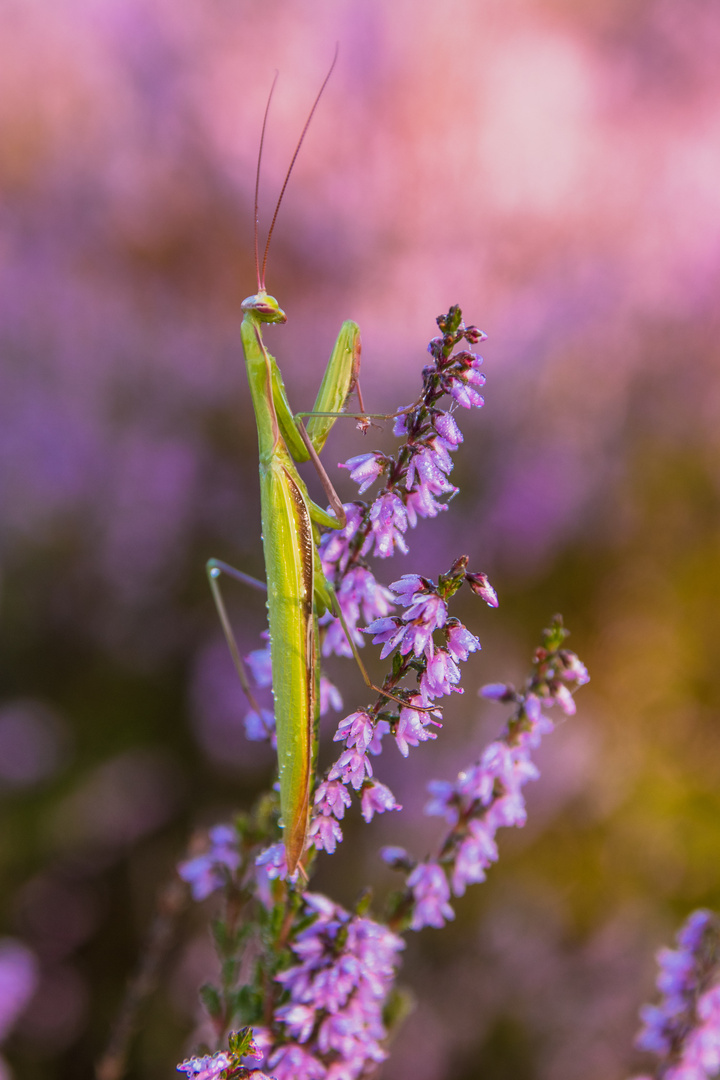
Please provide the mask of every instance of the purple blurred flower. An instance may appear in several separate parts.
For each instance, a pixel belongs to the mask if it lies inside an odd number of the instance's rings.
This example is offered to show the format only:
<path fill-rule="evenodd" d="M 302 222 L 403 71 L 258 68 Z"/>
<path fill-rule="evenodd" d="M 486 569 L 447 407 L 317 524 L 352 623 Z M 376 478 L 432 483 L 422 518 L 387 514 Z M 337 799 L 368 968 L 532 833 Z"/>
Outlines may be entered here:
<path fill-rule="evenodd" d="M 640 1015 L 644 1024 L 636 1039 L 636 1047 L 656 1054 L 660 1058 L 659 1073 L 666 1080 L 706 1080 L 717 1075 L 720 1065 L 720 995 L 718 953 L 720 942 L 720 920 L 707 910 L 698 910 L 690 916 L 678 934 L 676 949 L 662 948 L 657 955 L 659 969 L 656 984 L 661 996 L 660 1004 L 642 1007 Z"/>
<path fill-rule="evenodd" d="M 361 632 L 356 629 L 360 618 L 367 622 L 386 614 L 392 609 L 394 601 L 389 589 L 379 585 L 371 571 L 364 567 L 356 566 L 343 575 L 337 590 L 337 597 L 344 617 L 352 634 L 355 644 L 361 647 L 365 644 Z M 324 656 L 332 655 L 351 656 L 352 651 L 341 622 L 327 612 L 320 621 L 326 628 L 322 651 Z"/>
<path fill-rule="evenodd" d="M 38 965 L 34 954 L 20 942 L 10 938 L 2 938 L 0 942 L 0 1041 L 4 1040 L 36 990 L 38 977 Z"/>
<path fill-rule="evenodd" d="M 325 676 L 321 674 L 320 683 L 320 699 L 319 710 L 320 716 L 326 715 L 330 708 L 337 712 L 341 710 L 343 706 L 343 702 L 342 697 L 337 687 Z"/>
<path fill-rule="evenodd" d="M 480 695 L 490 700 L 498 701 L 511 700 L 512 690 L 507 684 L 501 683 L 494 683 L 490 684 L 485 684 L 479 691 Z"/>
<path fill-rule="evenodd" d="M 270 880 L 277 879 L 285 879 L 287 876 L 287 870 L 286 851 L 284 843 L 276 843 L 267 848 L 256 858 L 255 862 L 257 867 L 264 868 L 265 872 Z"/>
<path fill-rule="evenodd" d="M 394 796 L 388 787 L 374 780 L 363 787 L 361 799 L 363 817 L 368 824 L 375 813 L 383 813 L 389 810 L 401 810 L 402 806 L 396 801 Z"/>
<path fill-rule="evenodd" d="M 267 741 L 276 746 L 276 734 L 274 713 L 267 709 L 261 709 L 259 714 L 251 708 L 245 715 L 244 720 L 245 733 L 247 740 L 261 742 Z"/>
<path fill-rule="evenodd" d="M 211 846 L 207 852 L 179 864 L 178 875 L 191 886 L 193 898 L 198 901 L 203 900 L 217 889 L 223 887 L 236 871 L 240 863 L 237 832 L 231 825 L 219 825 L 210 829 L 208 834 Z"/>
<path fill-rule="evenodd" d="M 269 640 L 267 642 L 262 648 L 250 652 L 245 658 L 246 663 L 250 669 L 251 674 L 255 685 L 259 688 L 265 688 L 272 685 L 271 653 Z M 269 639 L 269 635 L 269 631 L 263 631 L 262 637 Z"/>
<path fill-rule="evenodd" d="M 452 875 L 452 891 L 455 896 L 462 896 L 468 884 L 479 883 L 485 880 L 485 871 L 498 857 L 498 851 L 494 836 L 494 830 L 486 820 L 474 819 L 469 822 L 467 834 L 460 844 L 456 852 Z"/>
<path fill-rule="evenodd" d="M 363 524 L 366 507 L 364 503 L 344 503 L 343 508 L 347 517 L 347 525 L 341 530 L 329 530 L 320 537 L 319 549 L 324 573 L 331 579 L 336 568 L 342 573 L 346 570 L 352 542 Z"/>
<path fill-rule="evenodd" d="M 411 890 L 414 904 L 411 925 L 411 929 L 418 930 L 426 926 L 441 928 L 448 921 L 454 919 L 454 911 L 448 902 L 450 893 L 446 876 L 442 866 L 431 862 L 418 865 L 410 874 L 407 880 L 407 886 Z"/>

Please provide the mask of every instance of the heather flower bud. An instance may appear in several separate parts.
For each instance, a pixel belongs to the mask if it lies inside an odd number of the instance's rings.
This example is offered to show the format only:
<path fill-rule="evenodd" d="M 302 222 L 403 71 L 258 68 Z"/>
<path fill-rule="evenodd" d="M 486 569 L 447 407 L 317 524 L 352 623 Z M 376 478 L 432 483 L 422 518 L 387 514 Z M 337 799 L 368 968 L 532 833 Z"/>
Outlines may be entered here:
<path fill-rule="evenodd" d="M 466 573 L 465 578 L 474 593 L 479 596 L 490 606 L 496 608 L 499 602 L 496 592 L 489 582 L 487 575 L 483 573 Z"/>

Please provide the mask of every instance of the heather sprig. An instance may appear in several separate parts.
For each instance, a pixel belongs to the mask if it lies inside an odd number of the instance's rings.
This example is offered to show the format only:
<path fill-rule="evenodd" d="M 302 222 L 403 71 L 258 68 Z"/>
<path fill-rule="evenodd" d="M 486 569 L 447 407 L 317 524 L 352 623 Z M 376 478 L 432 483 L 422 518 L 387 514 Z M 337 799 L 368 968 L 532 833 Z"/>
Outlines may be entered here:
<path fill-rule="evenodd" d="M 497 597 L 485 574 L 468 572 L 468 558 L 462 555 L 436 583 L 418 574 L 406 574 L 386 588 L 379 585 L 365 559 L 371 554 L 382 559 L 407 550 L 405 535 L 420 517 L 435 517 L 459 490 L 447 480 L 454 464 L 450 456 L 464 440 L 453 411 L 438 408 L 441 398 L 450 395 L 453 406 L 480 407 L 484 403 L 479 391 L 486 379 L 479 369 L 483 358 L 467 350 L 454 351 L 463 341 L 474 345 L 486 337 L 477 327 L 465 327 L 459 307 L 437 320 L 442 334 L 429 343 L 433 363 L 423 369 L 423 392 L 413 404 L 397 411 L 393 433 L 403 440 L 395 454 L 367 453 L 344 462 L 361 494 L 382 476 L 386 483 L 372 503 L 354 502 L 345 506 L 349 521 L 344 530 L 326 533 L 319 543 L 324 573 L 334 582 L 341 607 L 356 644 L 362 645 L 362 632 L 372 636 L 373 643 L 382 645 L 381 659 L 392 658 L 392 668 L 381 687 L 392 695 L 342 719 L 334 739 L 345 747 L 316 790 L 310 838 L 317 848 L 332 853 L 342 838 L 341 821 L 350 799 L 339 790 L 343 784 L 359 793 L 366 822 L 376 813 L 401 808 L 389 788 L 374 779 L 370 756 L 381 754 L 383 737 L 391 733 L 402 755 L 408 757 L 409 748 L 435 738 L 442 721 L 437 699 L 461 691 L 459 665 L 481 646 L 477 638 L 447 609 L 450 600 L 464 583 L 491 606 L 497 606 Z M 349 655 L 351 651 L 340 622 L 326 614 L 323 654 Z M 405 678 L 414 674 L 416 687 L 407 687 Z M 358 633 L 361 616 L 368 625 Z M 406 610 L 393 613 L 398 605 Z"/>
<path fill-rule="evenodd" d="M 658 1004 L 645 1006 L 640 1010 L 643 1026 L 636 1039 L 636 1047 L 657 1055 L 659 1064 L 651 1075 L 658 1080 L 708 1080 L 720 1072 L 720 919 L 708 910 L 700 909 L 692 913 L 676 936 L 677 949 L 662 948 L 657 955 L 659 970 L 656 985 L 661 997 Z M 635 1080 L 648 1080 L 644 1075 Z"/>
<path fill-rule="evenodd" d="M 418 930 L 426 926 L 441 927 L 454 916 L 449 896 L 463 896 L 467 885 L 484 881 L 488 868 L 499 858 L 495 836 L 499 827 L 524 826 L 527 815 L 522 789 L 529 780 L 537 779 L 540 773 L 530 757 L 544 735 L 554 730 L 554 723 L 543 711 L 557 704 L 566 716 L 576 712 L 572 693 L 590 679 L 585 667 L 575 654 L 562 647 L 567 633 L 557 615 L 535 654 L 532 671 L 521 691 L 508 684 L 488 684 L 480 691 L 486 698 L 515 706 L 504 733 L 485 748 L 479 759 L 460 772 L 455 781 L 431 781 L 428 786 L 431 799 L 426 808 L 427 815 L 443 817 L 447 826 L 434 854 L 418 861 L 401 848 L 386 848 L 382 854 L 387 864 L 406 873 L 405 889 L 391 899 L 389 922 L 394 928 Z"/>

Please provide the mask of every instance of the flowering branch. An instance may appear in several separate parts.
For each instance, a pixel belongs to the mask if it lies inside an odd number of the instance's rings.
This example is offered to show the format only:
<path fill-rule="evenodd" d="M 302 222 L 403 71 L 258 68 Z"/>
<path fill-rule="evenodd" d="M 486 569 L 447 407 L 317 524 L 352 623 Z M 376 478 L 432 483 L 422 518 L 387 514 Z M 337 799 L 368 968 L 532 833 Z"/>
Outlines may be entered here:
<path fill-rule="evenodd" d="M 431 781 L 428 786 L 432 797 L 426 808 L 426 814 L 443 817 L 448 825 L 434 856 L 417 862 L 403 848 L 386 848 L 382 855 L 388 864 L 407 873 L 405 890 L 392 899 L 387 923 L 395 928 L 419 930 L 425 926 L 441 927 L 455 915 L 449 903 L 450 894 L 462 896 L 468 884 L 484 882 L 487 868 L 499 858 L 494 834 L 500 826 L 524 826 L 527 816 L 522 786 L 540 775 L 530 756 L 544 735 L 552 731 L 555 726 L 543 710 L 558 704 L 567 716 L 576 712 L 572 693 L 590 679 L 577 655 L 561 647 L 567 634 L 558 615 L 544 634 L 543 644 L 535 653 L 533 671 L 521 692 L 508 684 L 489 684 L 480 691 L 488 699 L 516 706 L 502 737 L 487 746 L 478 760 L 458 774 L 456 781 Z"/>

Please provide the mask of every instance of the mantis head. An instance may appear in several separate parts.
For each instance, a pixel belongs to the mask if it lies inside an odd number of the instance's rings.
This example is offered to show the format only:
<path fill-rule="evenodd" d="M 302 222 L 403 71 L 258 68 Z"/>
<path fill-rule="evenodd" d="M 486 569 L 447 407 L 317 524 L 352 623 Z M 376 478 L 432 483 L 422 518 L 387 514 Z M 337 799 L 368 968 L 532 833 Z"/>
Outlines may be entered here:
<path fill-rule="evenodd" d="M 261 289 L 257 294 L 247 297 L 242 303 L 241 308 L 244 313 L 254 312 L 257 319 L 262 322 L 273 323 L 283 323 L 287 322 L 287 317 L 275 298 Z"/>

